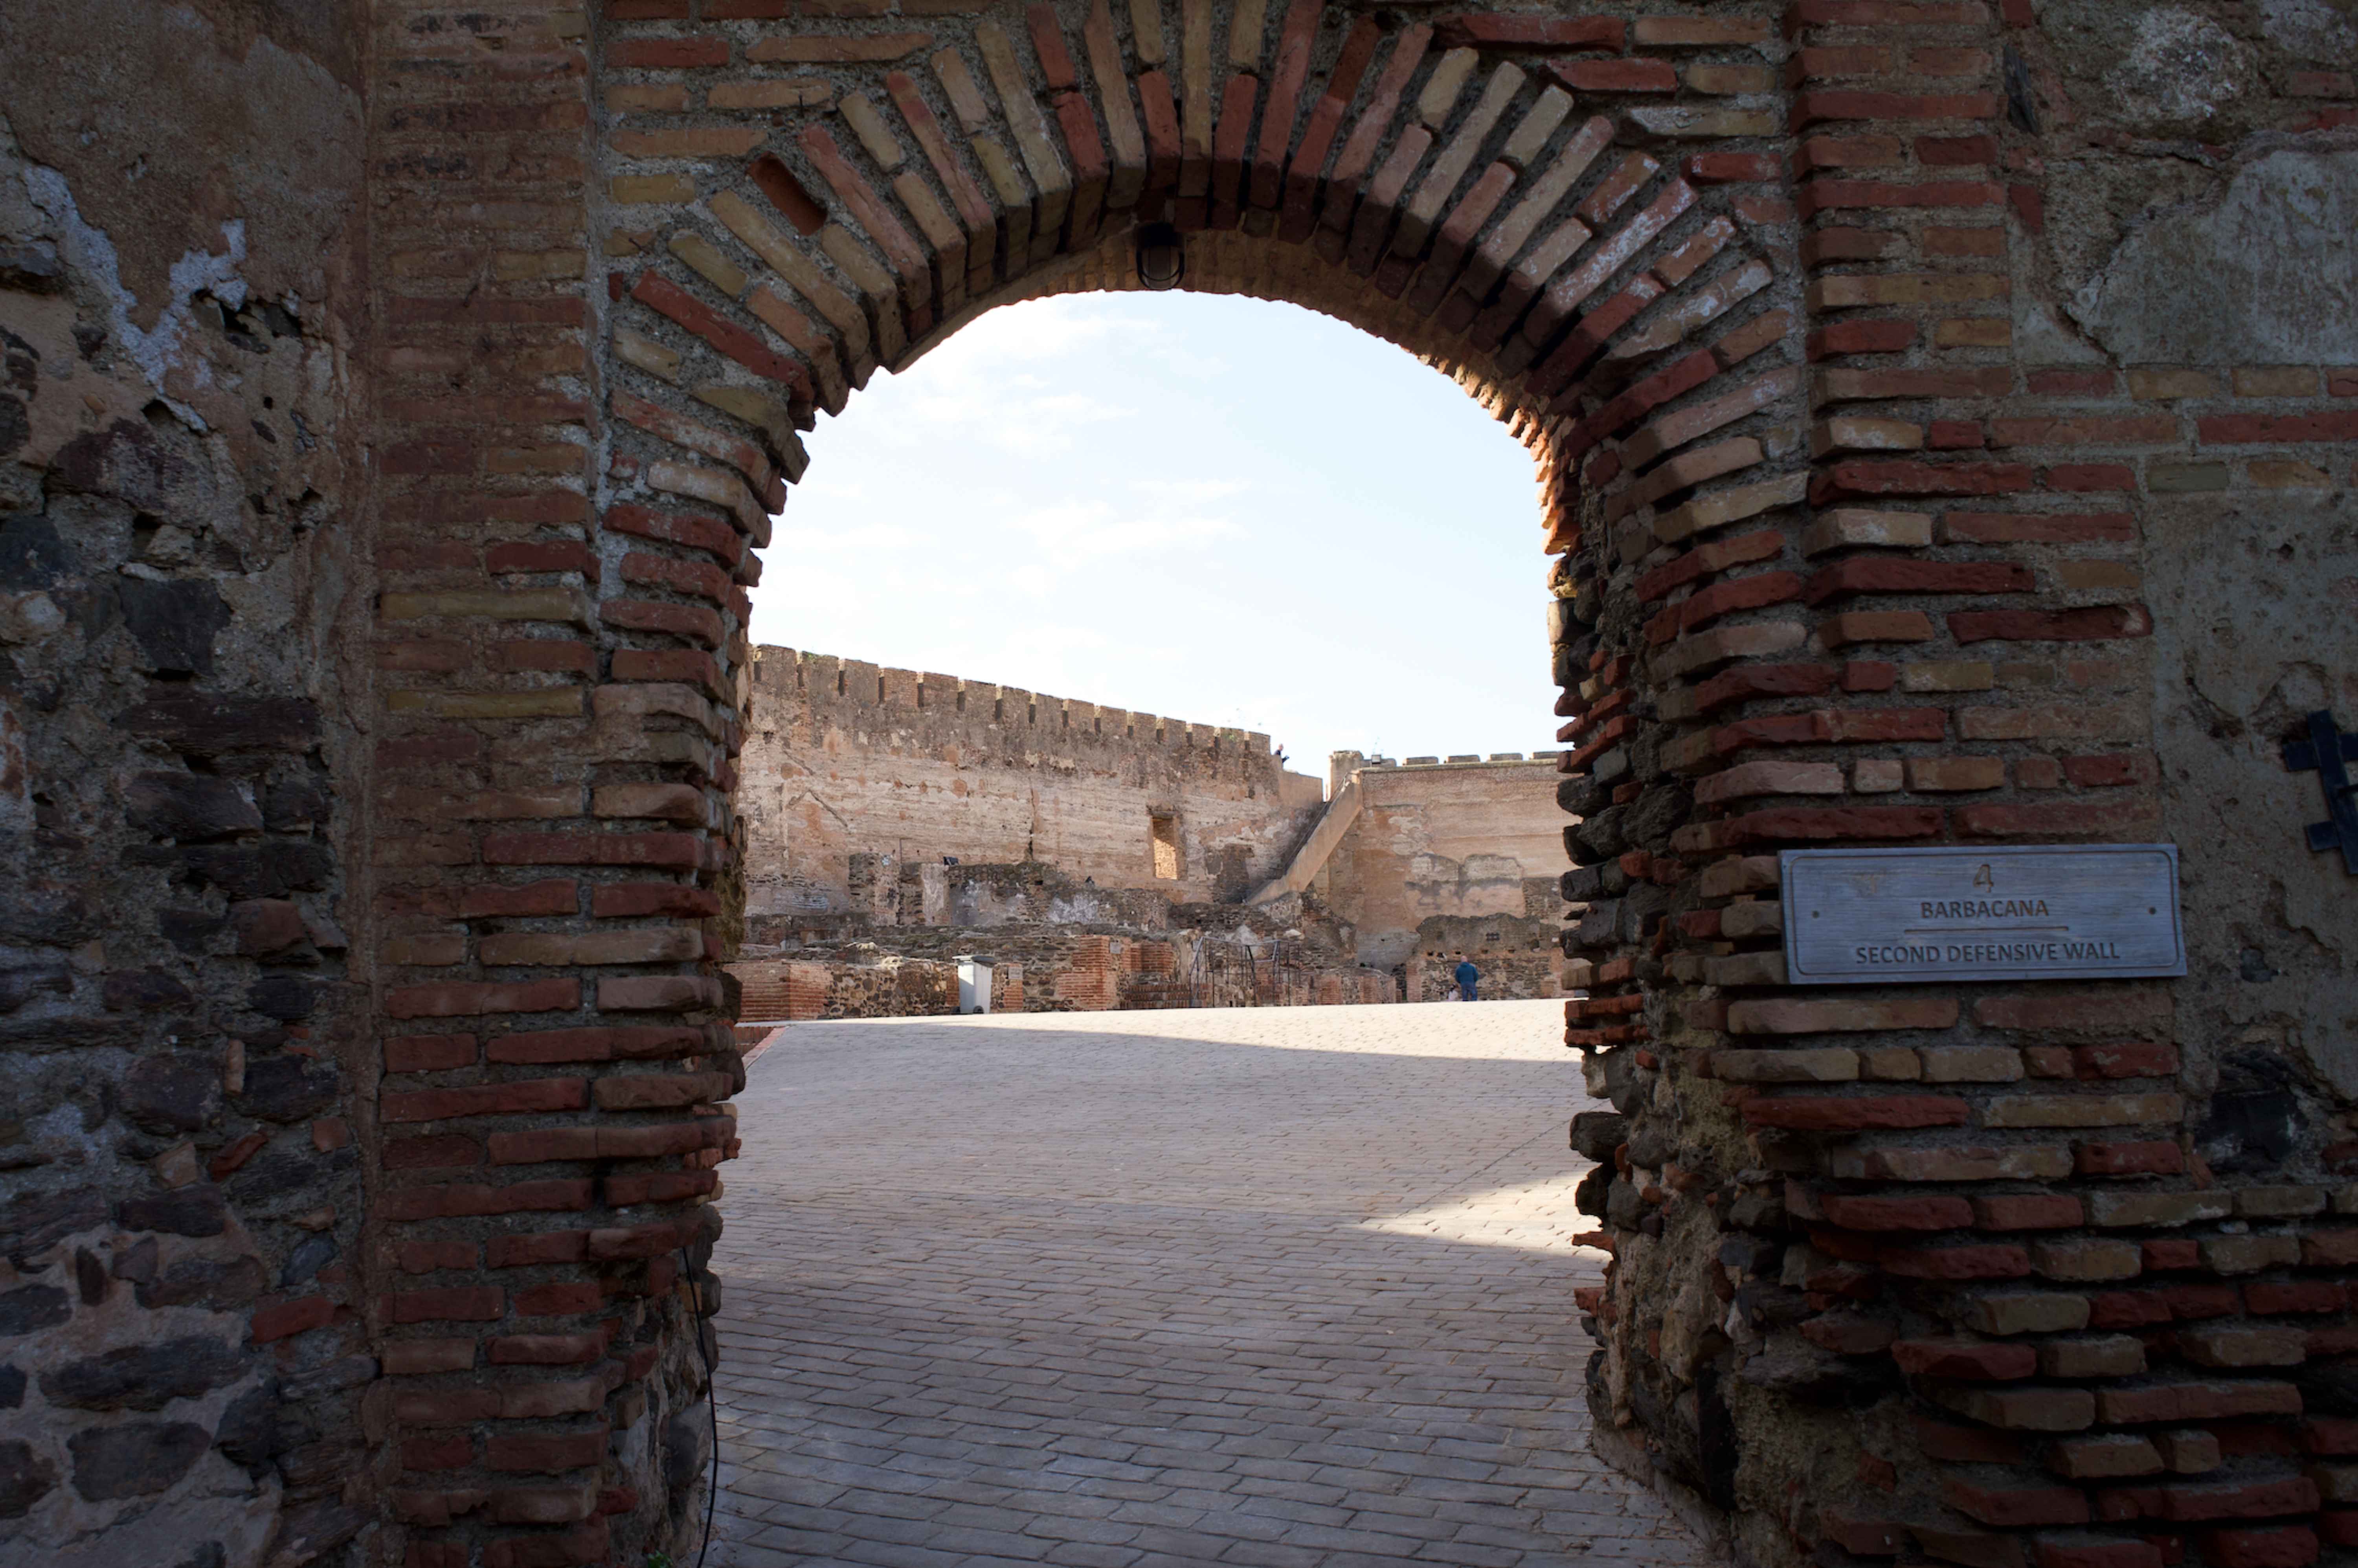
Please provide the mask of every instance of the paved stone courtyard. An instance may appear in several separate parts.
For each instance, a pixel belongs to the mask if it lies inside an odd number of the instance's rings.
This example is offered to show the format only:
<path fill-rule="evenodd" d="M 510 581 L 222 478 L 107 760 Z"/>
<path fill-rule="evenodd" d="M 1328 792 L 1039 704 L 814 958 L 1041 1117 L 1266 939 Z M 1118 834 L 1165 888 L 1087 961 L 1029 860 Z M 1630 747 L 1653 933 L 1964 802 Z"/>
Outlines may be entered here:
<path fill-rule="evenodd" d="M 755 1062 L 740 1103 L 745 1157 L 726 1168 L 720 1516 L 710 1561 L 732 1568 L 836 1560 L 896 1568 L 1023 1561 L 1114 1568 L 1208 1563 L 1293 1568 L 1401 1561 L 1498 1568 L 1708 1562 L 1707 1553 L 1661 1505 L 1590 1454 L 1573 1286 L 1595 1280 L 1601 1256 L 1573 1247 L 1572 1188 L 1585 1165 L 1564 1144 L 1581 1079 L 1560 1043 L 1561 1003 L 1503 1003 L 1033 1015 L 796 1024 Z"/>

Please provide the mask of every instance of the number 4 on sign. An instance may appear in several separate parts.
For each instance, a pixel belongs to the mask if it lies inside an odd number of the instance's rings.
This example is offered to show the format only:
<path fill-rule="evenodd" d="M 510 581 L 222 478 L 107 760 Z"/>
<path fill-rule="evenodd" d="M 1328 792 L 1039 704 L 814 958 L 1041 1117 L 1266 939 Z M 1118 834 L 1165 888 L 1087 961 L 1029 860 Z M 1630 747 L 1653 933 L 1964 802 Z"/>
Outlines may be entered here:
<path fill-rule="evenodd" d="M 2284 763 L 2289 772 L 2318 771 L 2326 795 L 2330 819 L 2307 827 L 2307 841 L 2312 852 L 2340 848 L 2347 871 L 2358 876 L 2358 787 L 2350 777 L 2349 764 L 2358 761 L 2358 736 L 2341 733 L 2329 711 L 2319 711 L 2307 716 L 2308 740 L 2288 743 L 2283 749 Z"/>

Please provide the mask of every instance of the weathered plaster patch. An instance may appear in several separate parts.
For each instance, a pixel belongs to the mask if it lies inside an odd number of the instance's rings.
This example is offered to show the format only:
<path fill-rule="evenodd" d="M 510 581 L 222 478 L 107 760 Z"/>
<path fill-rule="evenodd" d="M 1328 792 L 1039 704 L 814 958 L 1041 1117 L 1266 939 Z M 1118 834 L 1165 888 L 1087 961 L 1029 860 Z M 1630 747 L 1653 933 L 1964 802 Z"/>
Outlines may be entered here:
<path fill-rule="evenodd" d="M 2190 204 L 2160 213 L 2135 231 L 2078 293 L 2070 312 L 2117 360 L 2125 363 L 2263 364 L 2345 362 L 2358 357 L 2358 250 L 2349 240 L 2358 230 L 2358 149 L 2319 151 L 2279 147 L 2243 166 L 2214 205 Z M 2175 302 L 2169 310 L 2153 308 L 2159 298 Z"/>
<path fill-rule="evenodd" d="M 27 166 L 24 177 L 33 202 L 58 226 L 65 259 L 96 287 L 105 300 L 117 342 L 161 397 L 168 373 L 178 368 L 201 386 L 211 384 L 211 373 L 201 356 L 188 353 L 181 339 L 193 323 L 193 297 L 208 292 L 234 308 L 243 306 L 248 290 L 238 271 L 245 257 L 245 225 L 242 220 L 226 220 L 221 226 L 224 253 L 190 250 L 169 266 L 169 295 L 152 329 L 142 331 L 132 317 L 137 302 L 121 281 L 119 259 L 106 233 L 83 222 L 64 175 L 46 167 Z M 173 412 L 199 430 L 208 427 L 198 412 L 178 400 L 164 397 Z"/>

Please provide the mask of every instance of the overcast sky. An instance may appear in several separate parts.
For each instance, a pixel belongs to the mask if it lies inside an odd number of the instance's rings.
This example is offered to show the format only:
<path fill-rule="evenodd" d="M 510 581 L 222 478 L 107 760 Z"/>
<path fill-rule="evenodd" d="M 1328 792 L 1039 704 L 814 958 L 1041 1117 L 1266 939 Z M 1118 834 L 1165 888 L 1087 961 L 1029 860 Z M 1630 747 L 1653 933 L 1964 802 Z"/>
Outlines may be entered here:
<path fill-rule="evenodd" d="M 1170 718 L 1268 731 L 1299 770 L 1322 774 L 1331 749 L 1409 755 L 1531 751 L 1553 744 L 1534 470 L 1524 449 L 1453 383 L 1391 346 L 1309 310 L 1251 299 L 1174 293 L 1067 297 L 1009 307 L 982 317 L 899 377 L 882 374 L 807 438 L 813 464 L 780 518 L 752 619 L 756 642 L 983 680 Z"/>

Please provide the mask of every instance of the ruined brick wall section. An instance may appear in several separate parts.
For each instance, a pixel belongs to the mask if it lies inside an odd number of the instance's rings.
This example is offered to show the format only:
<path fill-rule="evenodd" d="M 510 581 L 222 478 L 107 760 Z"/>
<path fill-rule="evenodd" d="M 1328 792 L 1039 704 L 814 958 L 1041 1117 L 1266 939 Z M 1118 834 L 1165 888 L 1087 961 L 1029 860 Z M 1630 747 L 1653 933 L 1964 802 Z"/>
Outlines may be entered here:
<path fill-rule="evenodd" d="M 863 853 L 1004 862 L 1037 860 L 1104 888 L 1152 888 L 1186 901 L 1231 896 L 1273 873 L 1315 815 L 1314 781 L 1285 773 L 1264 734 L 1189 722 L 1014 688 L 766 646 L 755 651 L 747 707 L 748 737 L 738 798 L 748 833 L 748 909 L 756 914 L 856 905 L 849 857 Z M 1152 851 L 1151 817 L 1174 816 L 1181 850 L 1178 880 L 1158 879 Z"/>
<path fill-rule="evenodd" d="M 1689 404 L 1628 432 L 1588 426 L 1570 440 L 1595 499 L 1560 569 L 1555 647 L 1573 853 L 1569 1035 L 1616 1109 L 1574 1125 L 1574 1145 L 1603 1162 L 1581 1195 L 1615 1265 L 1583 1303 L 1607 1345 L 1590 1383 L 1605 1441 L 1731 1512 L 1735 1544 L 1753 1561 L 1835 1564 L 1916 1553 L 1973 1568 L 2299 1565 L 2355 1542 L 2351 1424 L 2349 1099 L 2277 1030 L 2238 1080 L 2212 1000 L 2238 968 L 2225 919 L 2195 946 L 2197 981 L 1784 989 L 1776 849 L 1806 845 L 2137 841 L 2172 836 L 2160 784 L 2210 756 L 2175 705 L 2191 670 L 2158 669 L 2142 575 L 2216 519 L 2215 549 L 2242 551 L 2250 516 L 2347 486 L 2357 382 L 2332 364 L 2122 364 L 2072 334 L 2043 236 L 2050 157 L 2106 158 L 2128 138 L 2056 130 L 2070 45 L 2042 33 L 2028 4 L 1801 0 L 1785 13 L 1794 186 L 1769 195 L 1807 277 L 1808 364 L 1772 372 L 1809 395 L 1808 425 Z M 2235 789 L 2268 788 L 2278 735 L 2253 740 Z M 2320 506 L 2284 529 L 2286 561 L 2324 544 Z M 2286 131 L 2329 131 L 2348 111 L 2286 103 Z M 2334 85 L 2313 72 L 2283 75 L 2288 99 Z"/>
<path fill-rule="evenodd" d="M 383 1287 L 367 1306 L 381 1352 L 377 1452 L 405 1568 L 536 1568 L 692 1552 L 709 1464 L 698 1317 L 714 1310 L 715 1165 L 733 1147 L 733 996 L 717 968 L 716 883 L 737 854 L 728 804 L 750 557 L 782 492 L 748 442 L 654 467 L 654 477 L 720 503 L 693 520 L 596 501 L 612 410 L 590 354 L 590 37 L 583 12 L 529 5 L 467 15 L 389 0 L 374 8 L 373 247 L 381 393 L 377 470 L 376 1037 L 382 1047 L 373 1238 Z"/>

